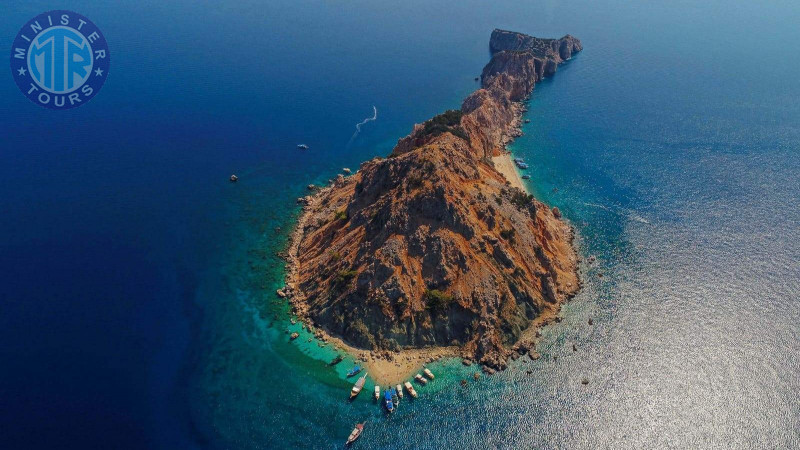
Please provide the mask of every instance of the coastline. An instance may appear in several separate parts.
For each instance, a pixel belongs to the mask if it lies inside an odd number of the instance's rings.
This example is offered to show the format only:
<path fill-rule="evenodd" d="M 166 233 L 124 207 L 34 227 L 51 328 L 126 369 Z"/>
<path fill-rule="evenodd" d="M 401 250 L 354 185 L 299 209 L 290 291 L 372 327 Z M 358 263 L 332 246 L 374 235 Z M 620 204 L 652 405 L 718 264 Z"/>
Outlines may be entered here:
<path fill-rule="evenodd" d="M 304 323 L 314 327 L 314 334 L 316 339 L 330 344 L 338 350 L 346 353 L 357 361 L 376 385 L 393 385 L 410 380 L 428 364 L 443 358 L 462 358 L 466 361 L 472 361 L 462 353 L 462 346 L 410 348 L 395 352 L 381 350 L 375 351 L 359 348 L 330 333 L 310 318 L 297 286 L 299 244 L 302 240 L 307 221 L 313 214 L 313 206 L 319 198 L 324 197 L 334 186 L 345 182 L 346 177 L 340 173 L 329 186 L 318 188 L 312 194 L 298 199 L 298 203 L 302 204 L 302 210 L 289 239 L 289 245 L 286 256 L 287 264 L 286 282 L 283 290 L 277 293 L 282 297 L 287 297 L 292 307 L 292 312 Z M 518 357 L 527 352 L 531 358 L 539 358 L 536 349 L 541 328 L 555 321 L 559 321 L 558 316 L 562 306 L 573 296 L 571 295 L 558 302 L 554 310 L 544 310 L 532 322 L 512 348 Z M 503 176 L 512 187 L 528 192 L 515 166 L 507 146 L 515 138 L 511 138 L 505 143 L 501 154 L 491 158 L 495 170 Z M 519 124 L 526 109 L 521 107 L 514 107 L 513 136 L 520 136 L 521 132 Z M 492 369 L 484 367 L 485 372 L 493 373 Z M 579 291 L 581 283 L 579 278 L 579 285 L 575 292 Z M 569 244 L 574 246 L 572 238 Z"/>
<path fill-rule="evenodd" d="M 537 225 L 533 229 L 519 228 L 531 244 L 512 251 L 518 261 L 530 261 L 539 268 L 524 263 L 516 268 L 528 271 L 528 298 L 538 298 L 537 316 L 516 333 L 513 345 L 503 344 L 497 334 L 468 342 L 446 341 L 437 346 L 423 341 L 421 346 L 369 346 L 353 345 L 326 327 L 328 315 L 320 324 L 314 319 L 330 297 L 320 297 L 317 281 L 309 278 L 320 272 L 326 281 L 335 280 L 328 268 L 341 261 L 340 247 L 330 250 L 331 229 L 329 225 L 341 219 L 347 224 L 351 216 L 356 224 L 339 236 L 348 245 L 363 238 L 364 227 L 377 217 L 380 209 L 373 209 L 369 216 L 360 211 L 361 205 L 346 213 L 350 200 L 364 190 L 364 182 L 374 189 L 400 185 L 387 182 L 379 176 L 389 176 L 409 165 L 387 165 L 383 158 L 363 162 L 355 173 L 340 174 L 324 188 L 309 186 L 309 194 L 297 200 L 303 207 L 291 236 L 286 254 L 287 266 L 285 287 L 277 293 L 291 302 L 293 314 L 320 340 L 329 343 L 359 361 L 377 384 L 393 384 L 407 380 L 428 363 L 444 357 L 462 357 L 468 366 L 474 359 L 489 374 L 507 367 L 507 362 L 527 354 L 533 359 L 539 358 L 535 348 L 543 325 L 557 320 L 562 305 L 577 293 L 582 285 L 576 267 L 579 259 L 574 244 L 574 228 L 561 219 L 560 212 L 526 195 Z M 484 80 L 489 76 L 491 87 L 486 84 L 467 98 L 456 116 L 456 130 L 442 126 L 454 117 L 455 111 L 449 111 L 432 119 L 447 132 L 435 144 L 437 151 L 464 151 L 464 141 L 472 155 L 484 161 L 483 176 L 490 182 L 473 199 L 487 203 L 487 208 L 500 206 L 507 218 L 516 215 L 518 221 L 529 212 L 513 202 L 488 205 L 487 196 L 510 196 L 503 184 L 529 194 L 506 146 L 521 134 L 522 116 L 527 109 L 524 104 L 535 84 L 543 75 L 543 65 L 530 54 L 500 52 L 484 69 Z M 415 125 L 411 134 L 400 139 L 389 158 L 402 157 L 418 148 L 428 145 L 441 134 L 426 133 L 431 122 Z M 510 241 L 489 228 L 482 236 L 484 246 Z M 351 260 L 337 265 L 340 277 L 357 275 Z M 502 260 L 512 261 L 507 249 L 501 249 L 498 261 L 490 270 L 505 271 Z M 485 254 L 485 248 L 457 247 L 461 251 Z M 563 262 L 552 265 L 552 257 L 561 257 Z M 463 165 L 459 174 L 469 172 L 470 165 Z M 476 229 L 486 229 L 476 216 Z M 363 277 L 361 286 L 368 286 L 371 278 Z M 370 206 L 375 198 L 367 195 L 365 202 Z M 480 293 L 483 285 L 468 285 Z M 512 320 L 491 315 L 488 320 Z M 364 326 L 360 319 L 351 317 L 352 322 Z M 307 289 L 311 289 L 311 300 L 307 302 Z M 378 175 L 376 167 L 387 168 Z M 492 323 L 486 329 L 496 333 Z M 339 327 L 344 315 L 339 313 Z M 542 249 L 546 252 L 562 252 L 544 255 Z M 301 268 L 301 257 L 307 265 Z M 426 311 L 424 305 L 415 311 Z M 550 245 L 540 240 L 553 240 Z M 484 256 L 471 256 L 482 261 Z M 494 295 L 483 292 L 487 299 Z M 323 229 L 329 234 L 319 235 Z"/>
<path fill-rule="evenodd" d="M 505 151 L 501 155 L 492 157 L 492 161 L 496 170 L 502 174 L 511 185 L 527 193 L 529 192 L 524 185 L 520 176 L 514 165 L 509 151 Z"/>
<path fill-rule="evenodd" d="M 355 358 L 376 385 L 391 386 L 412 380 L 415 374 L 420 373 L 425 365 L 443 358 L 460 356 L 460 347 L 434 347 L 405 349 L 399 352 L 379 351 L 371 351 L 357 348 L 350 345 L 340 338 L 331 335 L 323 331 L 325 338 L 337 349 Z"/>

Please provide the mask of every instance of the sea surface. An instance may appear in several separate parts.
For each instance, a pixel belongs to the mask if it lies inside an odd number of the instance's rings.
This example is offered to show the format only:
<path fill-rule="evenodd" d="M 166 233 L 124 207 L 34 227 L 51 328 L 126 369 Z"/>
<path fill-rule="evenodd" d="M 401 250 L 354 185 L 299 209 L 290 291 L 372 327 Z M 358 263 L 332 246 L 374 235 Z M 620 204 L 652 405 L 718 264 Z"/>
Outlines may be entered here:
<path fill-rule="evenodd" d="M 0 38 L 9 43 L 25 21 L 50 9 L 70 9 L 87 16 L 103 30 L 112 52 L 107 83 L 90 103 L 70 111 L 48 111 L 29 102 L 15 87 L 9 68 L 0 70 L 0 448 L 180 448 L 217 449 L 340 448 L 355 422 L 366 421 L 364 435 L 353 448 L 800 449 L 800 57 L 800 5 L 795 1 L 430 1 L 192 1 L 6 0 L 0 4 Z M 473 381 L 474 368 L 450 360 L 432 365 L 437 378 L 388 418 L 366 393 L 348 403 L 350 359 L 331 369 L 325 365 L 336 353 L 302 337 L 288 344 L 288 305 L 274 295 L 283 278 L 282 250 L 309 182 L 319 184 L 373 156 L 386 154 L 414 124 L 461 103 L 489 58 L 488 39 L 495 26 L 550 38 L 570 33 L 582 39 L 585 50 L 535 88 L 522 137 L 511 145 L 513 153 L 531 163 L 529 187 L 538 198 L 560 209 L 577 230 L 585 288 L 563 309 L 564 321 L 544 329 L 538 362 L 523 357 L 503 373 Z"/>

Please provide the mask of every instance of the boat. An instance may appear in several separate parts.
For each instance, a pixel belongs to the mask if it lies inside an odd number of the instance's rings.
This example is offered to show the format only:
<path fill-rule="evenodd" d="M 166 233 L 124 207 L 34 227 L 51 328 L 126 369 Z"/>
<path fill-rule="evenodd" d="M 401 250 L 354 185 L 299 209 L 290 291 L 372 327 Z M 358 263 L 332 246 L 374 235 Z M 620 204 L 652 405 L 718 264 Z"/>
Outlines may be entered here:
<path fill-rule="evenodd" d="M 236 182 L 238 181 L 238 177 L 234 174 L 230 176 L 230 181 L 232 182 Z"/>
<path fill-rule="evenodd" d="M 376 400 L 380 398 L 380 387 L 376 385 L 374 388 L 374 396 Z"/>
<path fill-rule="evenodd" d="M 298 336 L 299 338 L 299 333 L 295 332 L 290 335 L 290 340 L 293 340 L 297 338 Z"/>
<path fill-rule="evenodd" d="M 517 157 L 513 158 L 513 160 L 515 163 L 522 163 L 525 161 L 522 158 Z"/>
<path fill-rule="evenodd" d="M 423 385 L 425 385 L 427 384 L 427 380 L 420 374 L 416 374 L 414 378 L 416 381 Z"/>
<path fill-rule="evenodd" d="M 394 404 L 392 398 L 391 392 L 390 390 L 386 390 L 384 394 L 384 403 L 387 410 L 390 413 L 394 412 Z"/>
<path fill-rule="evenodd" d="M 527 169 L 529 167 L 528 164 L 527 164 L 523 162 L 516 162 L 516 165 L 521 169 Z"/>
<path fill-rule="evenodd" d="M 404 395 L 403 396 L 403 391 L 401 386 L 402 385 L 398 384 L 396 386 L 396 391 L 399 398 L 402 399 Z"/>
<path fill-rule="evenodd" d="M 397 390 L 395 388 L 391 388 L 390 390 L 392 402 L 393 402 L 396 407 L 399 403 L 399 399 Z"/>
<path fill-rule="evenodd" d="M 363 431 L 364 425 L 364 423 L 359 423 L 361 424 L 356 424 L 355 427 L 349 436 L 346 445 L 349 445 L 359 438 Z"/>
<path fill-rule="evenodd" d="M 358 395 L 362 389 L 364 385 L 366 380 L 367 375 L 366 373 L 361 377 L 360 377 L 356 383 L 354 385 L 351 390 L 350 398 L 352 399 L 356 397 Z"/>
<path fill-rule="evenodd" d="M 428 368 L 424 368 L 423 372 L 428 379 L 433 380 L 435 377 L 431 371 Z"/>
<path fill-rule="evenodd" d="M 304 150 L 309 149 L 309 146 L 305 144 L 299 144 L 298 143 L 297 148 L 300 149 Z"/>
<path fill-rule="evenodd" d="M 336 365 L 344 359 L 345 358 L 341 355 L 337 355 L 329 364 L 329 366 L 334 366 Z"/>
<path fill-rule="evenodd" d="M 359 373 L 362 369 L 360 366 L 355 366 L 347 373 L 346 377 L 351 377 Z"/>
<path fill-rule="evenodd" d="M 528 175 L 522 175 L 521 178 L 524 179 L 530 179 L 530 176 Z"/>
<path fill-rule="evenodd" d="M 405 383 L 404 381 L 404 385 L 407 391 L 408 391 L 412 398 L 417 398 L 417 394 L 413 386 L 410 382 L 406 381 Z"/>

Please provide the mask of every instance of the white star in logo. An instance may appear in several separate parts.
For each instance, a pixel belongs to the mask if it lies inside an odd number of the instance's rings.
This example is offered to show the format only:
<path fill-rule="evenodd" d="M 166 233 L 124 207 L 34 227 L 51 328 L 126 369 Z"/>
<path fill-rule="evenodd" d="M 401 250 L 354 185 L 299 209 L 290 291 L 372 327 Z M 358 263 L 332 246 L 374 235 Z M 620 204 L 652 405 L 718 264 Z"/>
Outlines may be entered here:
<path fill-rule="evenodd" d="M 26 73 L 27 72 L 25 68 L 21 67 L 18 69 L 18 73 L 20 76 L 24 76 Z"/>
<path fill-rule="evenodd" d="M 98 76 L 102 76 L 103 72 L 100 68 L 98 68 L 95 70 L 95 74 Z"/>

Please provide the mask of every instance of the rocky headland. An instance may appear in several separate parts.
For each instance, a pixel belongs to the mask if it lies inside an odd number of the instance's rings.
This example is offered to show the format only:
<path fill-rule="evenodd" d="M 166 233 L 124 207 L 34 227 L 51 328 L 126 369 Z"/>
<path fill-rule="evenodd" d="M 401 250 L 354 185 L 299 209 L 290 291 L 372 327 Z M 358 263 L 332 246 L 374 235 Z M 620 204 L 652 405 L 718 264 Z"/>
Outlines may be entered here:
<path fill-rule="evenodd" d="M 491 59 L 481 74 L 481 87 L 467 97 L 459 110 L 450 110 L 414 127 L 413 132 L 399 141 L 389 156 L 362 163 L 358 171 L 347 177 L 340 175 L 331 184 L 299 200 L 304 206 L 288 250 L 287 286 L 281 293 L 289 298 L 297 315 L 314 326 L 321 336 L 334 339 L 363 357 L 371 355 L 388 362 L 404 360 L 403 355 L 455 354 L 477 362 L 489 370 L 505 369 L 508 359 L 533 350 L 537 327 L 554 319 L 562 303 L 578 291 L 577 255 L 572 245 L 573 231 L 556 210 L 548 207 L 524 191 L 519 180 L 509 182 L 511 163 L 504 146 L 520 133 L 522 105 L 540 79 L 554 74 L 559 64 L 581 50 L 580 40 L 568 35 L 560 39 L 543 39 L 508 31 L 494 30 L 490 41 Z"/>

